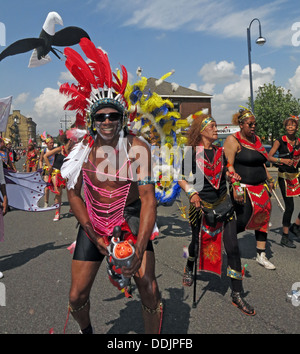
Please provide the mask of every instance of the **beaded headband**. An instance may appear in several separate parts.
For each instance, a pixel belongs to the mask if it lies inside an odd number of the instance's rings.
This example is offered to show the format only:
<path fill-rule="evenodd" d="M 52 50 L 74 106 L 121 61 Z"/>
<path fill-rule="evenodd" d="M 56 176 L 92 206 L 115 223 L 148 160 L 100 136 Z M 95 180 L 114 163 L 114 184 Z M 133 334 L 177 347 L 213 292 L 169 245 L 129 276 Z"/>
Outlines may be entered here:
<path fill-rule="evenodd" d="M 250 111 L 250 110 L 243 106 L 239 106 L 242 108 L 239 110 L 240 116 L 238 118 L 238 122 L 241 123 L 242 123 L 244 119 L 251 117 L 255 117 L 253 113 L 253 112 Z M 243 113 L 244 112 L 246 113 Z"/>
<path fill-rule="evenodd" d="M 238 119 L 239 123 L 240 123 L 245 119 L 249 117 L 254 117 L 253 113 L 251 112 L 246 112 L 245 114 L 241 115 Z"/>
<path fill-rule="evenodd" d="M 209 124 L 213 122 L 215 122 L 215 121 L 212 117 L 208 117 L 206 118 L 202 121 L 200 129 L 200 132 L 201 134 L 208 125 Z"/>
<path fill-rule="evenodd" d="M 284 125 L 286 125 L 288 120 L 294 120 L 298 126 L 299 121 L 299 117 L 297 116 L 290 116 L 284 120 Z"/>
<path fill-rule="evenodd" d="M 100 99 L 92 104 L 90 108 L 90 114 L 93 120 L 93 117 L 97 111 L 98 111 L 102 108 L 109 107 L 115 108 L 117 110 L 121 113 L 123 113 L 125 109 L 124 105 L 119 101 L 115 99 L 111 98 L 102 98 L 104 99 Z"/>
<path fill-rule="evenodd" d="M 45 141 L 46 143 L 46 144 L 50 142 L 53 138 L 51 137 L 47 137 Z"/>

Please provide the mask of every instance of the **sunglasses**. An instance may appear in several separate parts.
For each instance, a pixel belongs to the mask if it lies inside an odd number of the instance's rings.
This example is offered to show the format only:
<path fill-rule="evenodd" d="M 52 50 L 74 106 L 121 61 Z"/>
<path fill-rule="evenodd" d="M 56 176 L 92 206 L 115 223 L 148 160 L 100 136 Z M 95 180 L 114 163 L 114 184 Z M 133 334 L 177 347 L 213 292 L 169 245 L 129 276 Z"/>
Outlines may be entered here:
<path fill-rule="evenodd" d="M 250 123 L 245 123 L 250 127 L 248 128 L 257 127 L 258 126 L 257 122 L 252 122 Z"/>
<path fill-rule="evenodd" d="M 107 119 L 112 122 L 115 121 L 121 120 L 123 116 L 121 113 L 117 112 L 114 112 L 110 113 L 103 113 L 97 114 L 94 116 L 94 120 L 99 122 L 103 122 Z"/>

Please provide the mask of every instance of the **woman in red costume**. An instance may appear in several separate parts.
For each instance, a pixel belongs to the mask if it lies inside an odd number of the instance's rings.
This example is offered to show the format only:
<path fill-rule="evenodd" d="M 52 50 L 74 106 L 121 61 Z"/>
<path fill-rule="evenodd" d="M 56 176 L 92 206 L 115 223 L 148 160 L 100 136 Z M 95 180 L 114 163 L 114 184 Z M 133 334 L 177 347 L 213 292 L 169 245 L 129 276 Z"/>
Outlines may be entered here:
<path fill-rule="evenodd" d="M 29 142 L 28 147 L 28 149 L 26 159 L 26 172 L 33 172 L 37 171 L 38 158 L 38 154 L 32 142 Z"/>
<path fill-rule="evenodd" d="M 48 165 L 44 162 L 44 155 L 48 152 L 54 149 L 54 141 L 52 136 L 48 135 L 45 140 L 43 136 L 41 136 L 42 140 L 44 140 L 47 146 L 47 147 L 42 150 L 40 155 L 39 162 L 39 168 L 44 170 L 43 171 L 43 180 L 47 183 L 49 180 L 49 169 Z M 49 199 L 49 190 L 48 185 L 45 189 L 45 200 L 44 207 L 46 208 L 48 207 Z M 55 156 L 53 155 L 48 157 L 48 159 L 51 165 L 53 165 L 54 160 Z"/>
<path fill-rule="evenodd" d="M 257 256 L 256 261 L 267 269 L 275 269 L 275 267 L 266 257 L 266 245 L 271 209 L 270 193 L 274 186 L 274 180 L 269 173 L 264 163 L 268 160 L 268 155 L 259 138 L 255 133 L 255 129 L 257 125 L 255 117 L 252 112 L 246 109 L 240 109 L 237 113 L 233 115 L 232 124 L 240 126 L 240 131 L 228 137 L 224 144 L 225 153 L 228 160 L 228 172 L 237 173 L 241 176 L 240 185 L 240 194 L 234 187 L 232 190 L 232 197 L 235 203 L 235 207 L 237 218 L 237 234 L 246 230 L 255 230 Z"/>
<path fill-rule="evenodd" d="M 71 140 L 67 138 L 65 134 L 62 134 L 58 139 L 64 144 L 49 151 L 44 155 L 44 159 L 48 167 L 49 175 L 49 184 L 50 182 L 49 190 L 55 193 L 55 197 L 54 202 L 55 204 L 59 204 L 59 208 L 56 211 L 53 221 L 58 221 L 60 218 L 60 209 L 61 205 L 62 191 L 66 186 L 66 182 L 64 178 L 62 178 L 60 170 L 62 165 L 65 158 L 69 153 L 71 149 L 74 144 Z M 50 158 L 54 155 L 54 161 L 51 166 Z"/>
<path fill-rule="evenodd" d="M 9 152 L 5 144 L 5 142 L 4 138 L 0 138 L 0 157 L 2 160 L 3 164 L 3 168 L 10 169 L 16 171 L 16 169 L 14 165 L 9 157 Z"/>
<path fill-rule="evenodd" d="M 218 138 L 216 121 L 211 117 L 203 114 L 194 120 L 189 130 L 188 137 L 188 144 L 190 149 L 185 151 L 185 155 L 183 163 L 183 179 L 178 183 L 186 193 L 190 201 L 189 217 L 192 233 L 192 241 L 189 246 L 189 255 L 184 271 L 183 286 L 191 286 L 193 282 L 193 270 L 197 257 L 199 261 L 198 270 L 215 273 L 221 277 L 222 263 L 222 251 L 223 243 L 227 256 L 227 276 L 231 278 L 232 298 L 232 304 L 239 308 L 245 315 L 255 316 L 255 310 L 242 298 L 243 288 L 242 284 L 243 274 L 236 231 L 236 224 L 233 207 L 227 191 L 227 178 L 231 177 L 227 171 L 223 148 L 213 146 L 213 142 Z M 210 209 L 212 215 L 220 212 L 220 206 L 224 214 L 221 220 L 211 221 L 206 212 Z M 193 181 L 188 180 L 192 171 Z M 237 173 L 231 176 L 239 179 Z"/>
<path fill-rule="evenodd" d="M 282 222 L 283 228 L 281 243 L 284 246 L 291 248 L 297 248 L 289 237 L 289 227 L 291 232 L 299 238 L 300 238 L 300 212 L 295 221 L 290 228 L 292 215 L 294 210 L 294 197 L 299 196 L 300 194 L 299 171 L 300 149 L 300 139 L 296 137 L 299 117 L 291 116 L 284 120 L 284 125 L 286 130 L 286 134 L 275 141 L 273 146 L 269 153 L 269 160 L 278 165 L 278 181 L 279 185 L 285 205 L 285 209 Z M 279 154 L 279 158 L 275 158 L 274 155 L 278 150 Z"/>

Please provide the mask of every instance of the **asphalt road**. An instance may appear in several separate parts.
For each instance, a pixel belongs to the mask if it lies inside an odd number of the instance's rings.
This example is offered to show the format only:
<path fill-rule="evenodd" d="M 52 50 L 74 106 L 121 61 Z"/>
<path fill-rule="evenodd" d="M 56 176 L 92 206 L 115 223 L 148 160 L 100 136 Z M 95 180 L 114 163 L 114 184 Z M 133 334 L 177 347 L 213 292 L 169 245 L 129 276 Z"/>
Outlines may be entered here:
<path fill-rule="evenodd" d="M 191 239 L 189 223 L 181 217 L 177 202 L 170 207 L 159 206 L 157 222 L 161 233 L 154 243 L 156 258 L 156 273 L 165 308 L 164 314 L 162 334 L 178 335 L 205 334 L 300 334 L 300 306 L 294 306 L 286 300 L 286 294 L 295 282 L 300 282 L 300 243 L 296 241 L 297 249 L 284 248 L 280 244 L 280 230 L 282 214 L 273 198 L 273 209 L 267 247 L 267 256 L 276 266 L 276 270 L 266 270 L 255 261 L 255 241 L 253 232 L 245 232 L 239 235 L 239 242 L 243 264 L 247 264 L 244 286 L 247 301 L 255 307 L 257 314 L 253 317 L 245 316 L 231 304 L 230 295 L 229 279 L 226 275 L 226 255 L 224 255 L 223 274 L 221 278 L 210 274 L 199 274 L 197 286 L 197 307 L 192 309 L 193 289 L 182 286 L 182 275 L 185 262 L 183 255 L 183 247 L 188 245 Z M 46 334 L 50 332 L 61 334 L 65 330 L 67 334 L 78 333 L 78 326 L 71 317 L 66 326 L 68 298 L 70 283 L 70 268 L 72 256 L 67 248 L 76 238 L 76 219 L 70 213 L 65 191 L 63 195 L 62 218 L 58 223 L 52 221 L 55 212 L 26 212 L 12 209 L 5 217 L 5 241 L 0 244 L 0 269 L 5 275 L 0 281 L 0 291 L 5 291 L 5 305 L 0 305 L 0 334 Z M 132 298 L 128 299 L 109 282 L 104 263 L 96 279 L 91 296 L 91 317 L 96 333 L 103 334 L 139 334 L 143 333 L 139 293 L 134 289 Z M 296 198 L 294 217 L 299 212 L 300 200 Z M 182 194 L 182 202 L 187 206 L 185 198 Z M 276 190 L 281 199 L 280 190 Z"/>

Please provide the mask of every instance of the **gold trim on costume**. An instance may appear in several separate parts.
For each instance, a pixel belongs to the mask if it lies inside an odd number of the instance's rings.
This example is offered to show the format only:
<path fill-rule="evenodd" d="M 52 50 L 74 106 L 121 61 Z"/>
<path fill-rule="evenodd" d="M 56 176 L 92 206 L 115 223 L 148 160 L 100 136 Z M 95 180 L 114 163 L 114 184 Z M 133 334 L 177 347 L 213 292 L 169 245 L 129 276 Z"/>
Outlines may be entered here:
<path fill-rule="evenodd" d="M 209 124 L 213 122 L 215 122 L 215 121 L 212 117 L 208 117 L 204 119 L 201 124 L 200 133 L 204 132 L 203 131 L 208 125 Z"/>
<path fill-rule="evenodd" d="M 238 122 L 242 122 L 245 118 L 251 117 L 254 117 L 254 114 L 251 112 L 247 112 L 241 116 L 238 120 L 240 121 Z"/>
<path fill-rule="evenodd" d="M 294 173 L 282 172 L 278 172 L 278 177 L 280 177 L 284 179 L 292 180 L 299 177 L 300 176 L 300 172 Z"/>
<path fill-rule="evenodd" d="M 202 216 L 202 209 L 197 209 L 191 204 L 190 203 L 189 212 L 189 221 L 194 225 L 198 219 Z M 226 192 L 222 197 L 215 202 L 213 203 L 206 202 L 203 200 L 201 200 L 201 204 L 206 208 L 209 209 L 213 209 L 226 200 L 227 194 Z"/>
<path fill-rule="evenodd" d="M 216 201 L 217 202 L 211 203 L 207 202 L 203 200 L 201 200 L 201 203 L 205 208 L 212 209 L 216 208 L 217 206 L 226 200 L 227 194 L 226 192 L 224 195 L 220 197 L 221 198 Z"/>
<path fill-rule="evenodd" d="M 227 268 L 227 276 L 234 279 L 242 280 L 243 278 L 242 273 L 232 269 L 231 268 L 229 265 Z"/>

